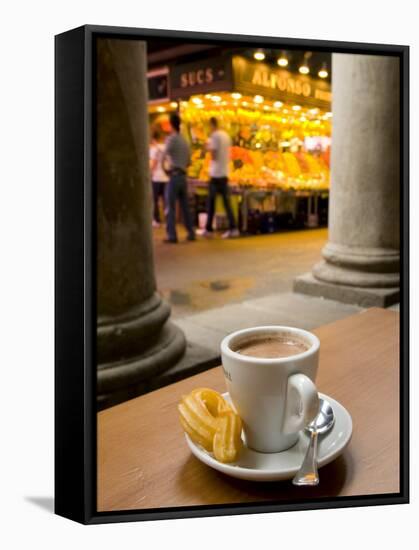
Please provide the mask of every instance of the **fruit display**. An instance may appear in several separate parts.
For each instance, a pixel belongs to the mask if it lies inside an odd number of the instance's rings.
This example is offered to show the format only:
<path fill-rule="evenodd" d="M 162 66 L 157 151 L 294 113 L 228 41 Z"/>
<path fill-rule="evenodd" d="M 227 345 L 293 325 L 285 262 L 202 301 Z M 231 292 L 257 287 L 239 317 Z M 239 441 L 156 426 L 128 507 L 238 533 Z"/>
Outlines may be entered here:
<path fill-rule="evenodd" d="M 231 157 L 229 169 L 229 182 L 240 187 L 252 187 L 288 189 L 328 189 L 330 176 L 327 161 L 322 157 L 318 157 L 306 152 L 295 153 L 275 151 L 255 151 L 237 146 L 233 146 L 230 153 Z M 190 178 L 206 182 L 209 178 L 209 171 L 210 155 L 204 150 L 197 149 L 192 153 L 191 165 L 188 172 Z"/>
<path fill-rule="evenodd" d="M 182 427 L 192 440 L 209 452 L 213 452 L 216 459 L 223 463 L 234 462 L 237 458 L 242 446 L 241 436 L 242 426 L 241 419 L 219 393 L 207 388 L 197 388 L 187 395 L 183 396 L 178 408 Z"/>
<path fill-rule="evenodd" d="M 330 136 L 331 130 L 330 116 L 320 115 L 317 108 L 297 113 L 291 108 L 276 109 L 266 104 L 264 106 L 248 108 L 237 106 L 233 108 L 230 103 L 223 101 L 216 105 L 207 105 L 185 102 L 181 111 L 185 137 L 190 141 L 193 152 L 188 174 L 190 178 L 206 182 L 209 178 L 210 156 L 205 147 L 209 132 L 209 119 L 213 116 L 217 118 L 221 127 L 229 133 L 233 145 L 230 154 L 229 179 L 231 184 L 240 187 L 248 187 L 308 190 L 321 190 L 328 189 L 330 179 L 328 150 L 311 152 L 305 148 L 305 138 Z"/>
<path fill-rule="evenodd" d="M 192 153 L 188 175 L 190 179 L 205 182 L 209 180 L 210 154 L 205 147 L 210 133 L 209 122 L 210 117 L 216 117 L 220 125 L 230 136 L 232 144 L 230 154 L 229 177 L 230 184 L 238 188 L 271 188 L 283 190 L 315 191 L 328 189 L 330 180 L 329 159 L 330 154 L 331 114 L 322 112 L 317 108 L 304 108 L 298 105 L 285 105 L 278 101 L 268 101 L 260 96 L 250 97 L 243 97 L 238 93 L 221 93 L 217 95 L 194 96 L 177 104 L 182 122 L 182 132 L 191 145 Z M 168 128 L 168 114 L 172 104 L 165 106 L 156 106 L 151 114 L 151 126 L 158 125 L 164 133 Z"/>
<path fill-rule="evenodd" d="M 189 105 L 184 107 L 181 114 L 183 122 L 189 126 L 192 142 L 205 140 L 208 135 L 208 122 L 211 117 L 216 117 L 236 142 L 244 142 L 255 147 L 258 143 L 262 146 L 280 147 L 282 141 L 294 138 L 304 139 L 304 137 L 330 135 L 331 125 L 329 117 L 319 118 L 315 115 L 303 115 L 297 116 L 292 113 L 292 109 L 285 109 L 280 112 L 270 112 L 262 109 L 252 110 L 246 110 L 242 108 L 233 109 L 225 108 L 198 108 Z"/>

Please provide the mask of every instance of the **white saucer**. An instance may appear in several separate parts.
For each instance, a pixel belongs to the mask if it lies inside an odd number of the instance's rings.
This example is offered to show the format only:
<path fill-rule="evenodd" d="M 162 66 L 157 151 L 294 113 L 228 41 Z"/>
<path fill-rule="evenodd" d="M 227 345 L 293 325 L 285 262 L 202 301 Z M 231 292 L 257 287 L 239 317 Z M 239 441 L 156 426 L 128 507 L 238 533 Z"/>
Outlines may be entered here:
<path fill-rule="evenodd" d="M 196 444 L 185 434 L 186 440 L 193 454 L 201 461 L 207 465 L 225 474 L 238 478 L 253 481 L 274 481 L 292 478 L 299 470 L 306 452 L 310 437 L 304 432 L 300 432 L 300 437 L 297 443 L 289 449 L 278 453 L 262 453 L 249 449 L 244 445 L 239 458 L 236 462 L 226 464 L 216 460 L 212 454 Z M 319 396 L 329 401 L 333 409 L 335 417 L 335 422 L 332 430 L 323 436 L 319 436 L 318 445 L 318 466 L 321 467 L 331 462 L 340 455 L 349 443 L 352 433 L 352 419 L 347 410 L 338 402 L 325 394 L 319 393 Z M 224 393 L 223 397 L 231 403 L 229 393 Z"/>

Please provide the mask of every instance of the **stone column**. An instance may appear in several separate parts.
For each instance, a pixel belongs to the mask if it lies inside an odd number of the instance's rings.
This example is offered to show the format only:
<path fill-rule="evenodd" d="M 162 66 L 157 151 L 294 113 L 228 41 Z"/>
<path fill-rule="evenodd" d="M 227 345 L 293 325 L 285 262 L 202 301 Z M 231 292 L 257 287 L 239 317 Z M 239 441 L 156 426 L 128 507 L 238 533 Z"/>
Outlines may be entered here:
<path fill-rule="evenodd" d="M 98 372 L 97 381 L 98 403 L 101 408 L 134 396 L 142 391 L 147 380 L 174 365 L 184 352 L 186 344 L 183 332 L 168 321 L 171 309 L 156 292 L 151 224 L 152 218 L 151 185 L 149 175 L 147 92 L 146 67 L 146 44 L 140 41 L 99 39 L 97 50 L 97 354 Z"/>
<path fill-rule="evenodd" d="M 333 113 L 330 198 L 329 211 L 329 241 L 322 251 L 323 261 L 314 266 L 312 272 L 296 279 L 293 286 L 296 291 L 365 306 L 386 306 L 399 301 L 400 191 L 400 85 L 399 60 L 395 57 L 343 54 L 332 54 L 332 109 Z"/>

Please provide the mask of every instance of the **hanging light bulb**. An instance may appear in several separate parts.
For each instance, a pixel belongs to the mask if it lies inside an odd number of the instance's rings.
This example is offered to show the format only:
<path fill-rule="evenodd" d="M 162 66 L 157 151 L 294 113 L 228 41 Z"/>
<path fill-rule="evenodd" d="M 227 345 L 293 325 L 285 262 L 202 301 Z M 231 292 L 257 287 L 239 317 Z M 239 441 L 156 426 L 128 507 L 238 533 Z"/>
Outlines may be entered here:
<path fill-rule="evenodd" d="M 288 66 L 289 61 L 284 51 L 283 51 L 280 56 L 277 60 L 277 64 L 281 67 L 285 67 Z"/>
<path fill-rule="evenodd" d="M 328 74 L 327 67 L 326 63 L 323 63 L 322 66 L 323 67 L 319 70 L 318 75 L 321 78 L 327 78 L 329 73 Z"/>
<path fill-rule="evenodd" d="M 306 75 L 304 74 L 309 74 L 310 70 L 309 67 L 306 62 L 302 62 L 304 63 L 299 67 L 299 71 L 300 73 Z"/>
<path fill-rule="evenodd" d="M 253 55 L 253 56 L 256 60 L 261 61 L 265 59 L 265 52 L 264 54 L 263 50 L 259 49 L 260 50 L 255 51 Z"/>
<path fill-rule="evenodd" d="M 308 59 L 312 56 L 311 52 L 307 52 L 304 54 L 303 61 L 298 69 L 300 73 L 304 75 L 309 74 L 310 70 L 308 63 Z"/>

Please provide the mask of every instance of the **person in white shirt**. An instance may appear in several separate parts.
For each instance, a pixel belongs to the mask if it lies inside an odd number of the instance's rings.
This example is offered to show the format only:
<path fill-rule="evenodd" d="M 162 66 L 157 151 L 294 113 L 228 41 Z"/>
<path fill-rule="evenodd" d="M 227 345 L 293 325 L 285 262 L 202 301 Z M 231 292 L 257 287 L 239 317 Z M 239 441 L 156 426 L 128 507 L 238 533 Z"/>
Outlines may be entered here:
<path fill-rule="evenodd" d="M 158 130 L 154 130 L 152 136 L 152 140 L 149 151 L 150 166 L 153 195 L 153 227 L 159 227 L 161 222 L 159 204 L 159 198 L 161 198 L 164 212 L 165 206 L 165 188 L 169 179 L 163 167 L 163 159 L 165 148 L 163 141 L 161 132 Z"/>
<path fill-rule="evenodd" d="M 228 184 L 228 171 L 231 141 L 227 133 L 218 127 L 218 120 L 214 117 L 210 117 L 210 123 L 211 133 L 207 144 L 207 148 L 211 154 L 211 158 L 209 170 L 210 180 L 209 184 L 208 207 L 208 214 L 206 228 L 201 234 L 206 237 L 212 236 L 213 232 L 212 226 L 215 209 L 215 201 L 217 193 L 222 196 L 226 213 L 229 221 L 229 230 L 222 235 L 223 238 L 239 237 L 239 232 L 236 225 L 230 202 L 230 190 Z"/>

